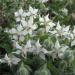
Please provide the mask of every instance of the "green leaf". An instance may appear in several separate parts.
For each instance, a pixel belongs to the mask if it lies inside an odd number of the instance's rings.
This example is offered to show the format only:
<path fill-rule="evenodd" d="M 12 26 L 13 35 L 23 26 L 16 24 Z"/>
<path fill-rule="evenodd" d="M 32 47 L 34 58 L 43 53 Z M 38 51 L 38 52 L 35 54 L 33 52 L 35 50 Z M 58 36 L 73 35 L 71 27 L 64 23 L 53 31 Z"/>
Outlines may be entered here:
<path fill-rule="evenodd" d="M 51 75 L 50 71 L 48 69 L 46 64 L 44 65 L 39 69 L 36 71 L 35 71 L 34 75 Z"/>
<path fill-rule="evenodd" d="M 17 75 L 30 75 L 30 73 L 28 69 L 29 67 L 28 68 L 26 67 L 25 66 L 22 62 L 16 74 Z M 27 66 L 27 65 L 26 64 L 26 66 Z"/>

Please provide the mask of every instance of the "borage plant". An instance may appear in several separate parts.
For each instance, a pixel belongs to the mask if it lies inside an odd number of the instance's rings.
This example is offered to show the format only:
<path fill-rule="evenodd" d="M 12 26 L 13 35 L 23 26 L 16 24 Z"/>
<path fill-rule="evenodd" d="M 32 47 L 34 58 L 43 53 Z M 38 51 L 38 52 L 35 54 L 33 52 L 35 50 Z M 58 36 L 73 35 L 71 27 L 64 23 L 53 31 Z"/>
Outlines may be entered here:
<path fill-rule="evenodd" d="M 3 55 L 5 56 L 0 57 L 0 65 L 1 71 L 2 71 L 5 72 L 0 74 L 2 75 L 6 74 L 7 75 L 75 75 L 75 70 L 74 72 L 75 66 L 75 48 L 74 49 L 75 43 L 75 27 L 71 28 L 70 25 L 68 26 L 62 24 L 61 26 L 60 21 L 60 19 L 58 22 L 54 22 L 49 16 L 50 14 L 41 15 L 41 12 L 39 8 L 34 7 L 34 4 L 30 4 L 27 9 L 24 9 L 24 8 L 20 6 L 20 9 L 15 12 L 14 13 L 16 24 L 11 28 L 5 28 L 4 31 L 2 27 L 1 26 L 1 31 L 3 31 L 3 33 L 7 33 L 8 34 L 11 41 L 11 46 L 12 51 L 11 52 L 7 52 Z M 45 7 L 44 3 L 47 1 L 45 0 L 42 1 L 40 0 L 36 2 L 40 3 L 38 4 L 43 4 Z M 8 71 L 4 71 L 2 70 L 7 70 Z M 66 10 L 65 8 L 63 11 Z"/>

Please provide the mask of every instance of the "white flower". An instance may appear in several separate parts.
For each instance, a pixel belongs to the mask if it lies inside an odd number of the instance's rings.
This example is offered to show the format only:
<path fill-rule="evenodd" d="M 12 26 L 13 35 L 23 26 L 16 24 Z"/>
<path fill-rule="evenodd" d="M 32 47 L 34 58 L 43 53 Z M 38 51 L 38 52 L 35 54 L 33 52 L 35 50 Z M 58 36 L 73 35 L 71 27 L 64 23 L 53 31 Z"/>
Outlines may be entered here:
<path fill-rule="evenodd" d="M 31 42 L 31 40 L 28 40 L 26 44 L 23 49 L 22 49 L 25 55 L 27 55 L 27 52 L 33 52 Z"/>
<path fill-rule="evenodd" d="M 69 28 L 71 27 L 69 26 L 64 27 L 60 26 L 59 21 L 58 22 L 56 28 L 54 30 L 50 31 L 49 32 L 56 35 L 57 37 L 60 36 L 65 36 L 63 37 L 68 38 L 70 34 Z"/>
<path fill-rule="evenodd" d="M 17 12 L 15 12 L 16 21 L 19 22 L 17 21 L 25 20 L 26 15 L 21 7 Z"/>
<path fill-rule="evenodd" d="M 42 46 L 39 42 L 39 40 L 36 41 L 38 42 L 36 42 L 34 47 L 33 50 L 34 48 L 33 53 L 34 54 L 40 55 L 39 56 L 41 59 L 45 60 L 45 54 L 49 53 L 48 52 L 46 49 L 42 47 Z"/>
<path fill-rule="evenodd" d="M 4 62 L 9 64 L 10 65 L 11 65 L 11 61 L 7 54 L 5 54 L 4 61 Z"/>
<path fill-rule="evenodd" d="M 18 41 L 13 40 L 12 43 L 13 41 L 13 47 L 17 49 L 22 49 L 22 46 L 19 45 Z"/>
<path fill-rule="evenodd" d="M 48 51 L 44 48 L 42 46 L 39 42 L 39 40 L 36 41 L 38 42 L 34 42 L 36 43 L 32 45 L 31 41 L 29 40 L 28 40 L 25 46 L 25 50 L 26 48 L 27 52 L 30 52 L 34 54 L 40 54 L 38 53 L 43 52 L 45 55 L 47 52 Z"/>
<path fill-rule="evenodd" d="M 13 41 L 13 44 L 14 48 L 19 49 L 16 51 L 11 53 L 20 54 L 21 54 L 26 57 L 27 56 L 27 52 L 31 52 L 32 51 L 31 48 L 32 48 L 31 44 L 31 40 L 28 40 L 26 44 L 27 45 L 21 46 L 17 43 L 19 42 Z"/>
<path fill-rule="evenodd" d="M 16 28 L 8 29 L 4 31 L 7 32 L 11 34 L 12 35 L 11 38 L 17 41 L 20 40 L 18 41 L 23 41 L 24 40 L 24 36 L 28 33 L 27 30 L 24 30 L 24 26 L 23 26 L 20 24 L 18 24 Z"/>
<path fill-rule="evenodd" d="M 15 13 L 16 20 L 17 22 L 21 21 L 25 21 L 25 17 L 28 16 L 34 16 L 35 17 L 37 15 L 38 9 L 35 9 L 30 6 L 29 5 L 29 9 L 28 12 L 26 12 L 21 8 L 16 12 Z"/>
<path fill-rule="evenodd" d="M 22 30 L 19 26 L 18 29 L 14 28 L 10 29 L 8 32 L 13 35 L 12 38 L 13 39 L 17 41 L 18 40 L 23 41 L 24 39 L 24 35 L 26 35 L 26 31 L 22 31 Z"/>
<path fill-rule="evenodd" d="M 42 52 L 45 54 L 49 52 L 44 48 L 42 46 L 39 42 L 39 40 L 37 40 L 37 43 L 36 41 L 34 48 L 35 46 L 34 50 L 34 54 L 38 54 Z"/>
<path fill-rule="evenodd" d="M 29 10 L 26 14 L 26 16 L 34 16 L 35 17 L 37 15 L 38 9 L 35 9 L 30 6 L 29 5 Z"/>
<path fill-rule="evenodd" d="M 16 57 L 17 56 L 12 56 L 11 60 L 12 64 L 16 65 L 22 60 Z"/>
<path fill-rule="evenodd" d="M 47 14 L 45 17 L 40 17 L 39 15 L 39 20 L 41 24 L 41 25 L 45 25 L 45 29 L 47 33 L 48 32 L 50 28 L 51 30 L 55 25 L 55 23 L 51 22 L 53 21 L 49 19 Z"/>
<path fill-rule="evenodd" d="M 28 21 L 27 24 L 26 28 L 25 26 L 27 32 L 31 35 L 33 30 L 34 30 L 38 27 L 33 23 L 33 16 L 31 16 Z"/>
<path fill-rule="evenodd" d="M 51 20 L 47 17 L 49 16 L 47 15 L 44 17 L 39 16 L 39 21 L 41 22 L 45 22 L 43 23 L 48 22 Z"/>
<path fill-rule="evenodd" d="M 71 42 L 71 46 L 74 46 L 75 44 L 75 39 Z"/>
<path fill-rule="evenodd" d="M 5 56 L 5 57 L 1 59 L 0 60 L 1 63 L 6 63 L 11 66 L 12 64 L 17 65 L 18 63 L 19 61 L 20 63 L 20 59 L 14 56 L 11 56 L 10 59 L 6 53 Z"/>
<path fill-rule="evenodd" d="M 34 25 L 33 16 L 30 16 L 29 20 L 27 21 L 23 21 L 22 19 L 21 24 L 17 24 L 17 27 L 16 28 L 8 29 L 4 32 L 8 32 L 12 35 L 14 35 L 10 37 L 13 37 L 11 38 L 17 41 L 19 40 L 20 41 L 24 41 L 25 35 L 29 34 L 32 35 L 32 33 L 37 27 L 37 25 L 35 23 Z"/>
<path fill-rule="evenodd" d="M 26 49 L 28 49 L 32 47 L 31 42 L 31 40 L 28 40 L 25 46 Z"/>
<path fill-rule="evenodd" d="M 53 60 L 56 58 L 58 58 L 63 59 L 65 51 L 67 51 L 67 50 L 69 47 L 65 45 L 60 45 L 59 41 L 57 39 L 55 43 L 55 44 L 50 52 L 49 50 L 48 53 L 52 56 Z"/>
<path fill-rule="evenodd" d="M 60 25 L 59 20 L 56 27 L 56 29 L 60 31 L 62 28 Z"/>
<path fill-rule="evenodd" d="M 35 9 L 30 6 L 29 7 L 29 11 L 31 15 L 36 15 L 38 11 L 38 9 Z"/>

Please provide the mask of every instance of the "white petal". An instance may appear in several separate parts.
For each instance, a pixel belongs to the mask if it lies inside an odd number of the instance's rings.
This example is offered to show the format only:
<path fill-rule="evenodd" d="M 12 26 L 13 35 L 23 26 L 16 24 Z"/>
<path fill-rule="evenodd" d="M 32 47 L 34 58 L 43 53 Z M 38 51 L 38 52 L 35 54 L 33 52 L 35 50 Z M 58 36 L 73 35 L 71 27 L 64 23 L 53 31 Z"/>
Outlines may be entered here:
<path fill-rule="evenodd" d="M 13 43 L 14 48 L 18 49 L 22 49 L 22 47 L 18 44 L 19 43 L 14 40 Z"/>
<path fill-rule="evenodd" d="M 48 16 L 50 15 L 46 15 L 45 18 L 46 23 L 47 22 L 51 20 L 49 18 Z"/>
<path fill-rule="evenodd" d="M 32 29 L 29 29 L 28 32 L 31 36 L 32 34 Z"/>
<path fill-rule="evenodd" d="M 48 24 L 49 24 L 50 28 L 54 27 L 55 25 L 56 24 L 50 21 Z"/>
<path fill-rule="evenodd" d="M 75 41 L 74 39 L 71 43 L 71 46 L 74 46 L 75 45 Z"/>
<path fill-rule="evenodd" d="M 18 36 L 17 35 L 13 35 L 13 37 L 12 37 L 14 40 L 18 40 Z"/>
<path fill-rule="evenodd" d="M 38 27 L 37 26 L 35 23 L 32 27 L 32 30 L 34 30 Z"/>
<path fill-rule="evenodd" d="M 31 44 L 31 40 L 28 40 L 25 46 L 25 48 L 31 48 L 32 47 Z"/>
<path fill-rule="evenodd" d="M 17 22 L 21 21 L 20 17 L 16 17 L 16 22 Z"/>
<path fill-rule="evenodd" d="M 11 62 L 13 63 L 11 64 L 17 65 L 19 61 L 20 62 L 22 60 L 18 58 L 14 56 L 13 55 Z"/>
<path fill-rule="evenodd" d="M 35 15 L 38 11 L 38 9 L 33 9 L 30 5 L 29 7 L 29 11 L 31 12 L 31 16 L 33 13 Z"/>
<path fill-rule="evenodd" d="M 50 33 L 55 34 L 58 32 L 55 30 L 53 31 L 49 31 Z"/>
<path fill-rule="evenodd" d="M 38 1 L 44 3 L 48 1 L 49 0 L 40 0 Z"/>
<path fill-rule="evenodd" d="M 33 17 L 31 16 L 28 21 L 29 28 L 30 27 L 32 27 L 33 23 Z"/>
<path fill-rule="evenodd" d="M 31 16 L 31 12 L 27 12 L 26 15 L 27 16 Z"/>
<path fill-rule="evenodd" d="M 63 46 L 60 50 L 60 51 L 65 52 L 66 50 L 66 49 L 70 48 L 67 46 Z"/>
<path fill-rule="evenodd" d="M 21 16 L 22 16 L 23 12 L 23 10 L 24 9 L 20 8 L 19 11 L 18 11 Z"/>
<path fill-rule="evenodd" d="M 71 32 L 70 35 L 71 39 L 74 39 L 74 36 Z"/>
<path fill-rule="evenodd" d="M 15 12 L 15 17 L 19 17 L 19 13 L 17 12 Z"/>
<path fill-rule="evenodd" d="M 13 28 L 9 30 L 10 35 L 11 34 L 14 34 L 18 31 L 14 28 Z"/>
<path fill-rule="evenodd" d="M 38 11 L 38 9 L 34 9 L 33 14 L 36 15 Z"/>
<path fill-rule="evenodd" d="M 15 54 L 18 54 L 18 56 L 21 52 L 22 51 L 18 50 L 14 52 L 11 53 Z"/>
<path fill-rule="evenodd" d="M 0 59 L 0 63 L 6 63 L 6 61 L 4 59 Z"/>
<path fill-rule="evenodd" d="M 36 44 L 35 44 L 37 48 L 40 48 L 41 47 L 41 43 L 40 45 L 39 40 L 37 40 Z"/>
<path fill-rule="evenodd" d="M 61 30 L 61 27 L 59 21 L 58 21 L 56 29 L 59 30 Z"/>
<path fill-rule="evenodd" d="M 46 26 L 46 32 L 49 32 L 50 26 Z"/>
<path fill-rule="evenodd" d="M 25 36 L 26 34 L 27 36 L 28 32 L 27 30 L 24 30 L 20 32 L 20 34 Z"/>
<path fill-rule="evenodd" d="M 58 56 L 61 60 L 62 59 L 64 55 L 65 54 L 61 52 L 61 53 L 58 54 Z"/>
<path fill-rule="evenodd" d="M 64 31 L 68 32 L 70 27 L 71 26 L 65 26 L 67 27 L 63 28 L 63 32 Z"/>
<path fill-rule="evenodd" d="M 29 7 L 29 11 L 32 12 L 33 12 L 33 9 L 30 5 Z"/>
<path fill-rule="evenodd" d="M 11 61 L 7 54 L 5 54 L 4 61 L 6 63 L 8 63 L 8 65 L 11 65 Z"/>
<path fill-rule="evenodd" d="M 42 52 L 45 54 L 49 53 L 48 52 L 45 48 L 42 48 Z"/>
<path fill-rule="evenodd" d="M 25 27 L 27 26 L 27 22 L 23 20 L 21 20 L 22 26 Z"/>
<path fill-rule="evenodd" d="M 26 12 L 25 12 L 21 15 L 24 17 L 26 17 L 28 13 Z"/>
<path fill-rule="evenodd" d="M 44 19 L 43 18 L 39 16 L 39 20 L 40 22 L 44 22 Z"/>
<path fill-rule="evenodd" d="M 58 49 L 61 47 L 58 40 L 56 40 L 55 44 L 55 48 Z"/>
<path fill-rule="evenodd" d="M 45 60 L 45 56 L 44 53 L 40 53 L 39 55 L 41 59 Z"/>
<path fill-rule="evenodd" d="M 17 27 L 17 29 L 19 32 L 23 30 L 23 28 L 21 24 L 20 23 Z"/>

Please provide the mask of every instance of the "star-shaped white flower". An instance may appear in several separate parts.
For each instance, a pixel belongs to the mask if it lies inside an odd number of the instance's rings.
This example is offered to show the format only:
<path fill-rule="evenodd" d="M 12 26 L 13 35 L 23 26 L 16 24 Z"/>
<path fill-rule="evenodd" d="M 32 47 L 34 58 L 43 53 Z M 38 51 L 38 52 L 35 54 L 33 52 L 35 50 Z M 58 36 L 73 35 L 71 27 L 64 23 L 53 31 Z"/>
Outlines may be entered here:
<path fill-rule="evenodd" d="M 22 61 L 20 59 L 12 55 L 11 57 L 10 55 L 10 59 L 6 53 L 5 56 L 5 57 L 1 59 L 0 60 L 1 63 L 7 63 L 10 67 L 12 64 L 17 65 L 18 63 L 18 62 Z"/>
<path fill-rule="evenodd" d="M 36 15 L 38 11 L 38 9 L 35 9 L 30 6 L 29 5 L 29 10 L 27 16 L 29 16 Z"/>
<path fill-rule="evenodd" d="M 51 51 L 47 52 L 52 56 L 53 60 L 57 58 L 63 59 L 64 54 L 65 52 L 69 47 L 65 45 L 60 45 L 59 41 L 57 39 L 55 43 L 55 44 Z"/>
<path fill-rule="evenodd" d="M 31 35 L 33 31 L 37 28 L 37 24 L 36 26 L 33 21 L 33 16 L 31 16 L 28 21 L 27 24 L 27 26 L 25 28 L 26 31 Z"/>
<path fill-rule="evenodd" d="M 70 26 L 68 26 L 64 27 L 60 26 L 59 20 L 56 27 L 54 30 L 50 31 L 49 32 L 56 35 L 57 37 L 60 36 L 65 36 L 63 37 L 68 38 L 69 34 L 70 36 L 70 31 L 69 30 Z"/>
<path fill-rule="evenodd" d="M 45 28 L 46 32 L 47 32 L 55 26 L 55 23 L 51 22 L 53 21 L 49 19 L 48 15 L 44 16 L 46 17 L 40 17 L 39 15 L 39 20 L 41 25 L 45 25 Z"/>
<path fill-rule="evenodd" d="M 34 54 L 38 54 L 42 52 L 43 54 L 47 54 L 49 52 L 44 48 L 43 48 L 38 39 L 37 42 L 36 41 L 34 48 L 35 46 L 33 54 L 34 52 Z"/>
<path fill-rule="evenodd" d="M 26 14 L 22 8 L 21 8 L 16 12 L 15 13 L 16 21 L 18 22 L 22 20 L 25 20 Z"/>
<path fill-rule="evenodd" d="M 12 39 L 13 39 L 17 41 L 17 40 L 22 41 L 24 40 L 24 36 L 26 35 L 26 31 L 21 30 L 21 28 L 18 27 L 18 29 L 14 28 L 13 28 L 8 31 L 12 36 L 11 35 Z M 20 29 L 20 30 L 19 30 L 19 29 Z"/>

